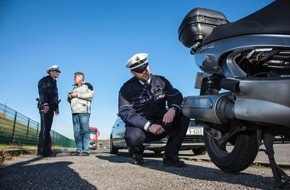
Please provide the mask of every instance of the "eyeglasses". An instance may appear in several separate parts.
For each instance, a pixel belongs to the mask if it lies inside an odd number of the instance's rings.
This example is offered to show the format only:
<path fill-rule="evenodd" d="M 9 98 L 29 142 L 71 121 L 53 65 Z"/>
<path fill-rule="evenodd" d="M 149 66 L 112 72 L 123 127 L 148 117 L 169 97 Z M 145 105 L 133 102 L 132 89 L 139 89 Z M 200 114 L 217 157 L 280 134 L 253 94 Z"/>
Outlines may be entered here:
<path fill-rule="evenodd" d="M 58 70 L 53 70 L 51 71 L 55 71 L 59 73 L 61 72 Z"/>
<path fill-rule="evenodd" d="M 134 72 L 139 73 L 139 74 L 144 72 L 146 70 L 147 72 L 147 67 L 144 68 L 139 70 L 134 70 Z"/>

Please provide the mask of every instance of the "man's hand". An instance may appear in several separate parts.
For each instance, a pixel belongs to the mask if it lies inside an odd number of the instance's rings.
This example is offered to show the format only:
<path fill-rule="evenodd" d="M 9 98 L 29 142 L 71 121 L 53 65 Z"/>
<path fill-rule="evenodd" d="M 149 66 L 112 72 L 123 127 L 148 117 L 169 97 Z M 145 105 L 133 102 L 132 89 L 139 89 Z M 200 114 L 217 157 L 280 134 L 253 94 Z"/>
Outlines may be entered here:
<path fill-rule="evenodd" d="M 160 135 L 164 132 L 166 131 L 164 129 L 161 125 L 157 124 L 151 124 L 148 129 L 148 131 L 156 135 Z"/>
<path fill-rule="evenodd" d="M 78 97 L 78 93 L 74 92 L 68 94 L 68 99 L 70 99 Z"/>
<path fill-rule="evenodd" d="M 166 125 L 167 124 L 172 122 L 175 116 L 176 112 L 177 111 L 172 108 L 170 108 L 165 114 L 163 117 L 163 121 Z"/>

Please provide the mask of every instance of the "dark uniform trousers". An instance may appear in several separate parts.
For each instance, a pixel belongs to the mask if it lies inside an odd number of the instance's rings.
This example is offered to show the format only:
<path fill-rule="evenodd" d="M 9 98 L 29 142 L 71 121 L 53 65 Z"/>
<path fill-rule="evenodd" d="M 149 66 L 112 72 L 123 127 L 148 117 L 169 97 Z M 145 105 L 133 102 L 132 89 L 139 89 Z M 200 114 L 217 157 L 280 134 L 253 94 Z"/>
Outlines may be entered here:
<path fill-rule="evenodd" d="M 46 113 L 45 113 L 42 111 L 40 111 L 41 125 L 41 129 L 39 134 L 38 151 L 38 155 L 46 156 L 50 156 L 54 153 L 53 152 L 51 148 L 52 145 L 50 133 L 54 115 L 54 111 L 53 106 L 49 106 L 50 108 L 48 112 Z"/>
<path fill-rule="evenodd" d="M 168 136 L 168 140 L 166 144 L 165 151 L 164 155 L 167 157 L 177 157 L 188 128 L 190 120 L 183 115 L 181 111 L 180 113 L 176 115 L 172 123 L 165 125 L 163 124 L 162 119 L 156 121 L 152 121 L 152 123 L 162 125 L 166 132 L 160 135 L 155 135 L 150 132 L 146 131 L 143 129 L 135 127 L 131 127 L 127 126 L 126 129 L 125 136 L 126 142 L 130 147 L 131 151 L 135 154 L 142 155 L 144 151 L 144 147 L 143 143 L 152 141 L 159 140 L 167 136 Z"/>

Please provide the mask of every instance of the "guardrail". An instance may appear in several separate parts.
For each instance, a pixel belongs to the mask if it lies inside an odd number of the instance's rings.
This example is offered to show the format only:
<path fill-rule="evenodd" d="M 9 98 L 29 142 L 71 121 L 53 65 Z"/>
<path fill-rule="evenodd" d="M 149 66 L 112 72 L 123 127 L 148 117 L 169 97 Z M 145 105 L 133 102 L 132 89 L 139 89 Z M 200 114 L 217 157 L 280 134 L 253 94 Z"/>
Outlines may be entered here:
<path fill-rule="evenodd" d="M 0 144 L 6 144 L 29 145 L 38 145 L 38 139 L 40 128 L 40 123 L 33 120 L 10 108 L 0 103 Z M 52 145 L 58 145 L 64 147 L 75 147 L 75 143 L 74 140 L 68 138 L 52 130 L 51 131 Z"/>

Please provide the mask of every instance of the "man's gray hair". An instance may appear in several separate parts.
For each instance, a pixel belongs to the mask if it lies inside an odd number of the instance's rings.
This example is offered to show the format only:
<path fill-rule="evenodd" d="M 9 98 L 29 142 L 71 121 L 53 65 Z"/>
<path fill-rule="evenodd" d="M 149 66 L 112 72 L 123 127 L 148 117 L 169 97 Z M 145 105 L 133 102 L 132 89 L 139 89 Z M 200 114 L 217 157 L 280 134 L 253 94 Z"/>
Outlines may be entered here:
<path fill-rule="evenodd" d="M 84 79 L 85 77 L 85 76 L 83 72 L 78 71 L 74 73 L 75 77 L 77 75 L 82 75 Z"/>

